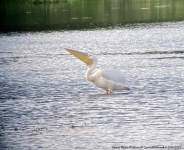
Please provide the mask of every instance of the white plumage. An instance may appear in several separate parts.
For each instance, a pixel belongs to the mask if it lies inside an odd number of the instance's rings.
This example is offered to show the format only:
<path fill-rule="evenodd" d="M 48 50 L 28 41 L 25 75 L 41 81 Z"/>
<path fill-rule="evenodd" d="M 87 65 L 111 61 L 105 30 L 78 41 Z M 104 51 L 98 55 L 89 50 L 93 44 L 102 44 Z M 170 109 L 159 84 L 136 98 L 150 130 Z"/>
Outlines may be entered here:
<path fill-rule="evenodd" d="M 115 70 L 101 69 L 96 69 L 96 68 L 98 61 L 97 57 L 87 53 L 81 52 L 74 50 L 64 48 L 66 49 L 66 50 L 82 61 L 88 66 L 88 70 L 86 72 L 85 76 L 87 80 L 91 82 L 96 86 L 105 90 L 106 92 L 106 94 L 111 94 L 111 91 L 120 90 L 130 90 L 128 86 L 128 84 L 124 76 L 121 72 Z"/>
<path fill-rule="evenodd" d="M 120 90 L 130 90 L 128 86 L 128 84 L 126 80 L 124 75 L 120 72 L 116 70 L 100 69 L 96 69 L 97 64 L 98 60 L 97 57 L 93 56 L 90 53 L 89 56 L 93 61 L 93 62 L 89 67 L 88 65 L 88 69 L 85 75 L 86 79 L 91 82 L 96 86 L 105 90 L 107 94 L 111 94 L 111 91 Z"/>

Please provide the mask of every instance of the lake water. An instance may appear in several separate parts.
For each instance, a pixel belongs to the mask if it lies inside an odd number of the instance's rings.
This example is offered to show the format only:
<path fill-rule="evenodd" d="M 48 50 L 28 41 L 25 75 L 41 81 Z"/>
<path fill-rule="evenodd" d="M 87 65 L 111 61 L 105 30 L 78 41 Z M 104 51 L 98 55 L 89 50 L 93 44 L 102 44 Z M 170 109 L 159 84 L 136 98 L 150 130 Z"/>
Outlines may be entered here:
<path fill-rule="evenodd" d="M 37 0 L 27 0 L 30 2 L 25 2 L 26 0 L 9 0 L 9 2 L 0 4 L 0 16 L 1 26 L 0 31 L 26 31 L 61 30 L 72 30 L 76 29 L 79 30 L 83 29 L 84 30 L 97 28 L 117 26 L 125 25 L 128 23 L 146 23 L 172 21 L 184 21 L 184 0 L 66 0 L 68 2 L 63 2 L 64 0 L 58 0 L 58 3 L 50 3 L 46 2 L 42 3 L 33 3 Z M 14 1 L 23 1 L 21 2 L 16 2 Z"/>
<path fill-rule="evenodd" d="M 72 22 L 67 23 L 72 27 L 67 29 L 63 22 L 56 29 L 53 22 L 48 26 L 41 25 L 36 28 L 30 25 L 24 26 L 24 23 L 10 26 L 4 26 L 4 30 L 0 33 L 0 150 L 11 149 L 15 150 L 24 149 L 49 149 L 67 150 L 76 149 L 149 149 L 180 149 L 184 148 L 184 51 L 184 21 L 175 18 L 174 21 L 166 20 L 150 21 L 131 21 L 134 23 L 125 22 L 123 24 L 121 19 L 117 19 L 121 24 L 114 24 L 113 20 L 99 24 L 91 24 L 84 22 L 76 22 L 77 28 L 74 27 Z M 128 79 L 131 91 L 114 92 L 110 95 L 106 95 L 102 89 L 97 88 L 85 79 L 85 73 L 87 66 L 82 62 L 68 53 L 64 48 L 69 48 L 86 52 L 96 55 L 99 60 L 98 67 L 120 70 Z M 153 5 L 143 0 L 138 3 L 146 5 L 139 11 L 147 11 L 148 5 L 166 14 L 164 10 L 170 9 L 174 1 L 154 1 Z M 85 2 L 84 1 L 70 1 L 66 3 L 52 4 L 45 3 L 37 5 L 29 3 L 32 13 L 34 8 L 38 7 L 66 5 L 68 7 L 75 2 Z M 114 6 L 107 5 L 112 13 L 116 10 Z M 120 4 L 126 1 L 121 1 L 117 7 L 123 6 Z M 183 13 L 179 10 L 177 14 Z M 177 5 L 178 8 L 184 5 Z M 96 1 L 100 3 L 106 1 Z M 19 32 L 21 27 L 23 32 Z M 84 17 L 90 17 L 89 14 Z M 3 24 L 7 24 L 6 20 Z M 50 30 L 53 26 L 54 30 Z M 28 13 L 25 15 L 32 15 Z"/>

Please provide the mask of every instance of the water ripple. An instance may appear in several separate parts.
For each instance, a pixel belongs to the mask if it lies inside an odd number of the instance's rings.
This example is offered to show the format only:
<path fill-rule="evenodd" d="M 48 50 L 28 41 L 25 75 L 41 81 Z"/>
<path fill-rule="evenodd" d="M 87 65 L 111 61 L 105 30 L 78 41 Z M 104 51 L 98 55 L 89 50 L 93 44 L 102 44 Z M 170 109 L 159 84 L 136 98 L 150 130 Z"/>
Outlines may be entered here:
<path fill-rule="evenodd" d="M 184 85 L 183 48 L 182 42 L 183 36 L 181 30 L 184 26 L 180 23 L 168 23 L 161 26 L 157 25 L 151 26 L 140 25 L 137 27 L 108 30 L 52 32 L 44 32 L 20 34 L 21 35 L 14 34 L 1 37 L 0 44 L 1 49 L 0 64 L 0 138 L 2 149 L 60 149 L 61 145 L 65 149 L 112 149 L 113 146 L 140 145 L 144 146 L 165 145 L 170 145 L 183 146 L 184 101 L 183 96 Z M 103 90 L 97 88 L 85 79 L 85 73 L 87 66 L 69 54 L 64 49 L 65 47 L 88 52 L 98 55 L 99 61 L 99 68 L 107 68 L 120 70 L 128 79 L 132 91 L 114 92 L 110 95 L 105 95 Z M 169 57 L 176 59 L 165 59 Z M 165 58 L 163 59 L 152 59 L 154 58 Z"/>

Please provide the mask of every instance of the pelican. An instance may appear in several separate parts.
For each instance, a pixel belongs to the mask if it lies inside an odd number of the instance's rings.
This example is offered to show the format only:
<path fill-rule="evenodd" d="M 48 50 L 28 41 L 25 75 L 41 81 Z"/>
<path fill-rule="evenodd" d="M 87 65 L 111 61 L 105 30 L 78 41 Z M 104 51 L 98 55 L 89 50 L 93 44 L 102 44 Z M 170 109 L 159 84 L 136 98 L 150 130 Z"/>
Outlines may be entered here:
<path fill-rule="evenodd" d="M 85 63 L 88 67 L 88 68 L 85 74 L 86 79 L 91 82 L 96 86 L 105 90 L 106 94 L 111 94 L 111 91 L 122 90 L 130 90 L 127 82 L 124 75 L 120 72 L 116 70 L 100 69 L 96 69 L 96 68 L 98 61 L 97 57 L 89 53 L 80 52 L 78 51 L 65 48 L 65 50 L 66 50 L 73 55 Z"/>

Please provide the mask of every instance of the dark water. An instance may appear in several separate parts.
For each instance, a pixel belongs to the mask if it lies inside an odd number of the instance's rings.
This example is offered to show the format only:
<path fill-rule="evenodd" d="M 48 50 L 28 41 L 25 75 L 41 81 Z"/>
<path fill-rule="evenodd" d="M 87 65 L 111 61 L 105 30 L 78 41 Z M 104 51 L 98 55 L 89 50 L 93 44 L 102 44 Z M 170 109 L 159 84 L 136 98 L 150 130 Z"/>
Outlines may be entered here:
<path fill-rule="evenodd" d="M 3 7 L 3 9 L 9 10 L 2 23 L 4 32 L 0 34 L 0 149 L 3 150 L 9 149 L 18 150 L 36 149 L 57 150 L 88 149 L 92 150 L 101 149 L 152 149 L 156 150 L 171 149 L 180 149 L 184 148 L 184 47 L 184 21 L 181 21 L 183 9 L 182 1 L 161 0 L 157 1 L 132 0 L 114 1 L 74 1 L 62 2 L 55 4 L 44 3 L 39 5 L 30 3 L 20 5 L 6 4 L 12 7 Z M 128 79 L 131 91 L 114 92 L 110 95 L 105 95 L 103 90 L 97 88 L 87 81 L 84 76 L 87 68 L 85 64 L 68 53 L 64 48 L 69 48 L 91 53 L 95 55 L 99 58 L 98 68 L 107 68 L 120 70 Z M 133 16 L 128 18 L 129 13 L 124 10 L 134 12 Z M 35 26 L 35 20 L 39 20 L 38 18 L 44 19 Z M 61 20 L 59 12 L 64 15 Z M 18 18 L 7 17 L 12 15 Z M 135 22 L 146 22 L 144 23 L 133 23 Z M 17 22 L 10 22 L 15 19 Z M 67 23 L 69 27 L 64 26 Z M 93 24 L 89 24 L 92 20 Z M 17 32 L 21 30 L 25 32 Z"/>
<path fill-rule="evenodd" d="M 16 2 L 2 3 L 0 7 L 1 21 L 1 31 L 27 31 L 38 30 L 36 31 L 45 30 L 60 30 L 87 29 L 91 28 L 119 26 L 124 25 L 128 23 L 148 23 L 152 22 L 175 21 L 179 21 L 184 20 L 184 0 L 67 0 L 65 3 L 61 0 L 57 3 L 34 3 L 30 0 L 29 2 Z"/>

